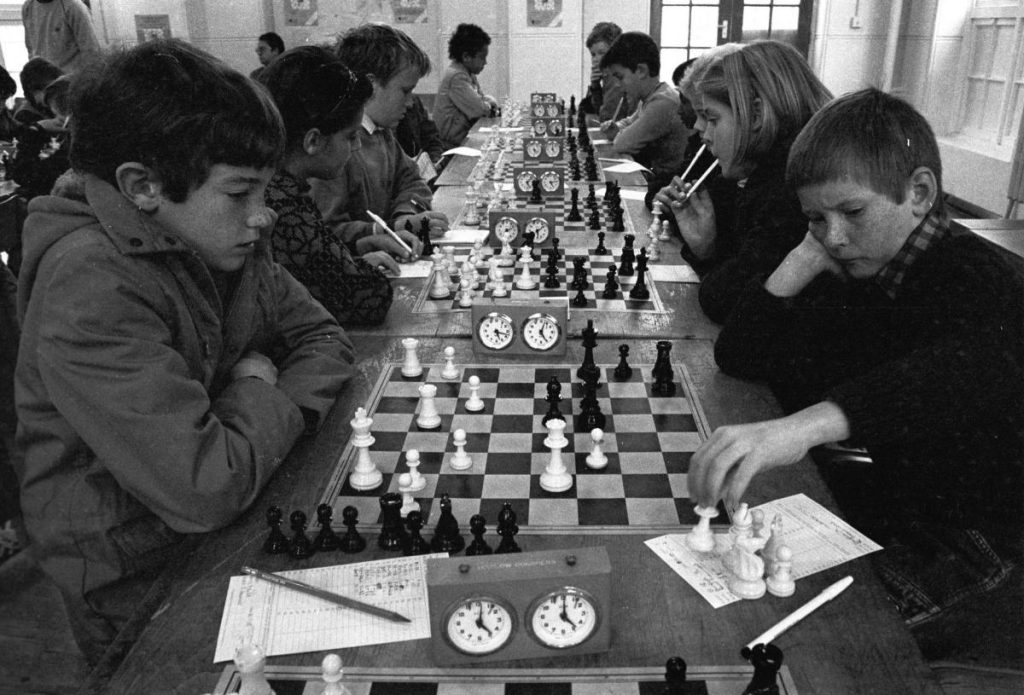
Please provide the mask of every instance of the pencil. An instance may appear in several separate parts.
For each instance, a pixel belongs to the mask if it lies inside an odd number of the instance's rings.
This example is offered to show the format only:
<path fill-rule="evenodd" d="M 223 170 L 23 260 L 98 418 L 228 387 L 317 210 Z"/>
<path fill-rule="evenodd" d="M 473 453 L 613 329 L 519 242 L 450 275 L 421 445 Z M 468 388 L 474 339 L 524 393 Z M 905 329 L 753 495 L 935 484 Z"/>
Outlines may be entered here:
<path fill-rule="evenodd" d="M 686 177 L 698 160 L 705 150 L 706 148 L 706 144 L 702 144 L 698 151 L 693 157 L 685 170 L 680 177 L 680 181 L 685 182 Z"/>
<path fill-rule="evenodd" d="M 785 631 L 829 601 L 835 598 L 849 587 L 853 581 L 852 576 L 847 576 L 831 585 L 824 590 L 813 599 L 809 601 L 767 631 L 750 642 L 744 647 L 741 653 L 748 653 L 758 644 L 768 644 L 781 635 Z"/>
<path fill-rule="evenodd" d="M 613 123 L 618 120 L 619 115 L 622 109 L 624 102 L 625 96 L 623 95 L 620 99 L 617 106 L 616 110 L 611 120 Z"/>
<path fill-rule="evenodd" d="M 411 204 L 422 212 L 427 212 L 428 210 L 427 206 L 419 200 L 415 198 L 411 198 Z"/>
<path fill-rule="evenodd" d="M 343 596 L 294 580 L 270 573 L 261 571 L 247 566 L 242 566 L 242 572 L 271 583 L 325 600 L 345 607 L 396 622 L 412 623 L 411 620 L 400 614 Z"/>
<path fill-rule="evenodd" d="M 689 188 L 683 199 L 680 203 L 685 203 L 689 198 L 718 165 L 720 161 L 716 158 L 700 178 L 696 180 L 694 184 Z"/>
<path fill-rule="evenodd" d="M 367 210 L 367 215 L 371 217 L 371 219 L 382 227 L 407 253 L 410 256 L 414 255 L 412 249 L 385 223 L 383 219 L 371 211 Z"/>

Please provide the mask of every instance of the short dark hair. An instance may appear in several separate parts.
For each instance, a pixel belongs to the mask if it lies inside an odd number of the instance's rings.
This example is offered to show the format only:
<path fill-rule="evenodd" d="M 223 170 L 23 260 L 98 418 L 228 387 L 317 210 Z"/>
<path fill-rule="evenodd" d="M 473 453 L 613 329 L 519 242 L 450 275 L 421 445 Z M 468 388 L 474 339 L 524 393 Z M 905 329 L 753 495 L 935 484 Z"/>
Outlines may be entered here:
<path fill-rule="evenodd" d="M 472 56 L 477 54 L 485 47 L 490 45 L 491 39 L 488 33 L 480 27 L 474 24 L 462 23 L 457 26 L 448 43 L 448 54 L 450 59 L 461 62 L 463 55 L 468 54 Z"/>
<path fill-rule="evenodd" d="M 331 135 L 356 123 L 365 103 L 372 94 L 373 88 L 367 77 L 348 69 L 332 51 L 320 46 L 302 46 L 291 49 L 277 58 L 260 73 L 258 79 L 268 90 L 283 118 L 289 148 L 301 143 L 306 133 L 316 127 L 323 135 Z"/>
<path fill-rule="evenodd" d="M 687 69 L 697 61 L 696 57 L 687 60 L 680 64 L 674 69 L 671 78 L 672 85 L 678 85 L 679 81 L 683 78 Z"/>
<path fill-rule="evenodd" d="M 29 60 L 23 67 L 20 73 L 19 78 L 25 98 L 34 106 L 42 106 L 36 103 L 33 96 L 35 92 L 44 90 L 46 86 L 59 77 L 63 75 L 63 71 L 56 65 L 41 57 L 36 57 Z"/>
<path fill-rule="evenodd" d="M 641 32 L 626 32 L 616 39 L 602 59 L 600 67 L 605 71 L 614 65 L 619 65 L 631 71 L 636 71 L 640 64 L 646 64 L 651 76 L 657 77 L 660 72 L 660 53 L 657 43 L 648 35 Z"/>
<path fill-rule="evenodd" d="M 62 114 L 68 114 L 69 110 L 69 100 L 71 79 L 71 75 L 63 75 L 52 82 L 44 89 L 43 101 L 49 109 L 51 102 L 55 102 L 58 109 Z M 51 108 L 50 110 L 56 114 L 55 110 Z"/>
<path fill-rule="evenodd" d="M 941 200 L 941 158 L 934 134 L 926 119 L 907 102 L 874 88 L 869 88 L 842 96 L 830 102 L 812 116 L 795 140 L 790 150 L 786 174 L 787 183 L 795 189 L 836 180 L 850 179 L 899 204 L 904 201 L 911 175 L 918 167 L 927 167 L 934 173 Z"/>
<path fill-rule="evenodd" d="M 274 49 L 279 55 L 285 51 L 285 46 L 282 38 L 276 32 L 268 32 L 260 35 L 258 38 L 258 42 L 265 42 L 273 51 Z"/>
<path fill-rule="evenodd" d="M 214 164 L 261 168 L 275 167 L 282 156 L 286 136 L 281 117 L 265 90 L 221 61 L 177 38 L 148 41 L 130 49 L 116 51 L 76 74 L 71 87 L 71 138 L 70 163 L 76 171 L 93 174 L 116 187 L 116 169 L 125 162 L 138 162 L 154 171 L 170 201 L 181 202 L 206 181 Z"/>
<path fill-rule="evenodd" d="M 6 69 L 0 64 L 0 101 L 5 101 L 15 94 L 17 90 L 17 85 Z"/>
<path fill-rule="evenodd" d="M 616 24 L 612 22 L 598 22 L 591 30 L 585 42 L 586 47 L 589 49 L 596 43 L 601 42 L 607 43 L 609 46 L 623 33 L 621 28 Z"/>
<path fill-rule="evenodd" d="M 335 50 L 336 54 L 342 62 L 353 70 L 375 78 L 382 84 L 386 84 L 399 72 L 409 66 L 416 67 L 421 78 L 431 71 L 430 59 L 424 51 L 404 32 L 384 24 L 368 23 L 349 30 L 339 38 Z"/>

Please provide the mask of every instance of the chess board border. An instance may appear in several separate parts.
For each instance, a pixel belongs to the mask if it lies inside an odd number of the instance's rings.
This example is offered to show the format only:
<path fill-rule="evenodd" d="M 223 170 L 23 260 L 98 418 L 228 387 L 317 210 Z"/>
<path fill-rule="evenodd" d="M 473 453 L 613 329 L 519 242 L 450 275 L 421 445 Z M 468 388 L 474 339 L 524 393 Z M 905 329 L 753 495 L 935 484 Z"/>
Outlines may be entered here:
<path fill-rule="evenodd" d="M 519 535 L 628 535 L 687 531 L 693 526 L 684 524 L 672 525 L 660 524 L 612 525 L 537 525 L 521 524 Z M 692 416 L 702 441 L 710 437 L 711 429 L 689 372 L 684 364 L 674 361 L 672 365 L 676 378 L 690 406 Z M 316 505 L 325 503 L 333 506 L 355 462 L 354 448 L 350 436 Z M 373 417 L 384 394 L 386 385 L 392 381 L 393 374 L 400 371 L 402 362 L 392 361 L 384 364 L 371 392 L 366 406 L 367 414 Z M 577 366 L 563 362 L 541 365 L 525 363 L 468 363 L 461 366 L 462 375 L 477 369 L 499 370 L 504 368 L 561 369 L 570 369 L 574 372 Z M 380 531 L 380 524 L 361 521 L 359 525 L 359 530 L 375 533 Z M 421 362 L 426 374 L 439 372 L 444 364 Z M 339 532 L 345 531 L 340 513 L 336 511 L 333 519 L 332 528 Z M 600 370 L 612 370 L 615 364 L 598 363 Z M 635 370 L 644 365 L 633 364 Z"/>
<path fill-rule="evenodd" d="M 643 667 L 555 668 L 496 669 L 492 668 L 378 668 L 345 666 L 342 684 L 348 687 L 358 684 L 372 684 L 377 682 L 466 684 L 468 686 L 486 684 L 527 683 L 543 684 L 556 683 L 591 684 L 595 687 L 619 684 L 653 683 L 664 684 L 665 666 Z M 687 683 L 705 683 L 709 695 L 734 695 L 741 692 L 753 675 L 753 666 L 736 664 L 717 666 L 688 666 L 687 671 Z M 301 681 L 319 686 L 322 672 L 320 666 L 267 665 L 265 671 L 268 680 L 287 681 Z M 224 695 L 238 692 L 241 684 L 240 674 L 235 664 L 229 663 L 225 667 L 211 695 Z M 780 695 L 799 695 L 789 668 L 783 663 L 777 678 Z"/>

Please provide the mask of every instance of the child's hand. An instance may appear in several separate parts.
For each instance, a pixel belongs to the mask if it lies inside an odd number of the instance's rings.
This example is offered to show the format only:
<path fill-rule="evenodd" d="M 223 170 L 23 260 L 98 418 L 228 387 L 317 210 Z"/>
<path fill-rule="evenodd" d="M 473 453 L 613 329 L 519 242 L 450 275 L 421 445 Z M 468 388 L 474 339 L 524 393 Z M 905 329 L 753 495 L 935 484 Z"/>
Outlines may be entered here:
<path fill-rule="evenodd" d="M 614 120 L 605 120 L 607 121 L 602 121 L 599 127 L 602 132 L 610 137 L 619 130 Z"/>
<path fill-rule="evenodd" d="M 823 272 L 831 272 L 841 276 L 842 268 L 828 253 L 811 233 L 807 232 L 801 243 L 791 250 L 765 283 L 765 289 L 772 294 L 781 297 L 788 297 L 797 295 L 816 277 Z"/>
<path fill-rule="evenodd" d="M 673 213 L 683 238 L 694 255 L 700 259 L 705 259 L 713 255 L 717 232 L 716 218 L 712 200 L 706 188 L 700 187 L 686 199 L 685 195 L 691 184 L 683 184 L 679 196 L 667 209 Z"/>
<path fill-rule="evenodd" d="M 440 238 L 449 227 L 449 221 L 446 215 L 442 212 L 430 210 L 421 213 L 401 216 L 395 219 L 393 228 L 400 234 L 404 233 L 408 234 L 406 227 L 407 222 L 411 223 L 414 238 L 418 238 L 415 233 L 418 232 L 424 219 L 428 221 L 431 239 Z"/>
<path fill-rule="evenodd" d="M 422 243 L 408 232 L 403 230 L 400 232 L 396 232 L 411 250 L 412 254 L 390 235 L 385 233 L 377 233 L 362 237 L 357 240 L 355 245 L 357 255 L 364 257 L 372 252 L 381 251 L 400 261 L 409 262 L 419 258 L 422 248 Z"/>
<path fill-rule="evenodd" d="M 237 380 L 252 377 L 259 378 L 274 386 L 277 381 L 278 371 L 276 367 L 268 357 L 256 351 L 250 351 L 239 360 L 232 368 L 231 374 L 232 380 Z"/>
<path fill-rule="evenodd" d="M 387 251 L 372 251 L 362 255 L 361 258 L 372 266 L 381 270 L 386 274 L 397 276 L 400 274 L 400 267 L 393 257 Z"/>

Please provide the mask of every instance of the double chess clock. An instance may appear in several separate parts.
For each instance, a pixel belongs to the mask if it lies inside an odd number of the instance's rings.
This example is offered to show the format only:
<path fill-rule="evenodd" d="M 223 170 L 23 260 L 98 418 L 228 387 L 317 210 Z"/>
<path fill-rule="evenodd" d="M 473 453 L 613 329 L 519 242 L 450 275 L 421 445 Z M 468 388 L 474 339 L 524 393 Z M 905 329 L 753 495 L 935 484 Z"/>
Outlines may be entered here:
<path fill-rule="evenodd" d="M 474 352 L 478 354 L 505 355 L 549 355 L 564 354 L 566 349 L 566 338 L 565 334 L 568 318 L 567 300 L 498 298 L 491 297 L 475 301 L 472 308 L 473 342 Z"/>
<path fill-rule="evenodd" d="M 608 651 L 610 642 L 610 564 L 605 547 L 594 547 L 515 554 L 427 559 L 427 576 L 430 608 L 432 654 L 437 665 L 484 661 L 500 661 L 568 654 L 581 654 Z"/>

